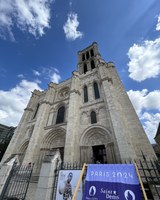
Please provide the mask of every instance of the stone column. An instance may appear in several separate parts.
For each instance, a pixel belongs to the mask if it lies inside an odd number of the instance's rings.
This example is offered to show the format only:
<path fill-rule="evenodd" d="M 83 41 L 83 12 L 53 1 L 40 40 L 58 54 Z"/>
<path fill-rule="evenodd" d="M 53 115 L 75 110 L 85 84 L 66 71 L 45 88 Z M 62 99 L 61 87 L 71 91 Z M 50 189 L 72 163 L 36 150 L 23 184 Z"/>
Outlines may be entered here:
<path fill-rule="evenodd" d="M 126 159 L 136 158 L 136 155 L 134 150 L 129 144 L 129 139 L 127 135 L 127 131 L 124 125 L 123 124 L 123 118 L 121 114 L 121 107 L 119 103 L 116 95 L 116 91 L 113 88 L 117 86 L 113 84 L 111 75 L 107 69 L 106 65 L 100 63 L 98 67 L 99 67 L 99 74 L 101 81 L 102 87 L 104 91 L 104 101 L 108 108 L 107 108 L 109 112 L 112 125 L 112 130 L 114 135 L 115 141 L 114 141 L 118 148 L 118 153 L 116 150 L 116 157 L 121 159 L 118 161 L 128 160 Z"/>
<path fill-rule="evenodd" d="M 116 163 L 115 153 L 114 148 L 114 143 L 110 142 L 112 143 L 108 143 L 105 147 L 106 147 L 106 152 L 107 162 L 110 163 Z"/>
<path fill-rule="evenodd" d="M 109 62 L 108 64 L 107 62 L 107 67 L 110 72 L 110 73 L 112 76 L 113 83 L 117 101 L 120 104 L 121 108 L 121 117 L 123 121 L 123 123 L 126 128 L 126 137 L 128 137 L 129 144 L 135 151 L 137 157 L 142 158 L 142 151 L 146 153 L 148 158 L 151 159 L 155 159 L 156 157 L 155 153 L 152 146 L 149 141 L 147 136 L 145 132 L 133 106 L 121 81 L 117 73 L 116 69 L 113 64 L 114 63 Z"/>
<path fill-rule="evenodd" d="M 77 72 L 73 72 L 73 75 L 71 81 L 71 86 L 70 95 L 69 100 L 70 98 L 68 109 L 68 118 L 66 134 L 65 152 L 64 155 L 64 162 L 78 162 L 80 161 L 80 157 L 79 138 L 79 131 L 80 113 L 80 105 L 81 99 L 80 101 L 81 96 L 79 91 L 79 87 L 80 81 Z"/>
<path fill-rule="evenodd" d="M 95 101 L 94 90 L 93 85 L 93 81 L 89 81 L 91 82 L 86 83 L 88 87 L 87 86 L 88 90 L 88 101 L 90 102 L 94 102 Z"/>
<path fill-rule="evenodd" d="M 59 161 L 60 161 L 60 154 L 57 150 L 57 152 L 52 152 L 51 154 L 47 155 L 46 156 L 42 165 L 38 182 L 38 184 L 35 197 L 34 200 L 53 200 L 53 185 L 55 177 L 55 170 Z"/>
<path fill-rule="evenodd" d="M 92 44 L 93 46 L 94 55 L 100 54 L 98 50 L 98 46 L 96 42 L 95 42 Z"/>
<path fill-rule="evenodd" d="M 40 103 L 39 109 L 37 114 L 37 118 L 35 124 L 31 139 L 30 140 L 23 162 L 23 164 L 26 164 L 30 162 L 34 162 L 35 163 L 34 170 L 35 172 L 37 165 L 36 167 L 36 163 L 40 155 L 40 145 L 42 141 L 43 136 L 44 128 L 45 127 L 47 122 L 48 116 L 50 109 L 51 103 L 53 103 L 55 92 L 56 84 L 52 83 L 50 83 L 47 90 L 44 98 Z"/>
<path fill-rule="evenodd" d="M 87 71 L 91 71 L 91 65 L 90 61 L 88 61 L 86 62 L 87 66 Z"/>

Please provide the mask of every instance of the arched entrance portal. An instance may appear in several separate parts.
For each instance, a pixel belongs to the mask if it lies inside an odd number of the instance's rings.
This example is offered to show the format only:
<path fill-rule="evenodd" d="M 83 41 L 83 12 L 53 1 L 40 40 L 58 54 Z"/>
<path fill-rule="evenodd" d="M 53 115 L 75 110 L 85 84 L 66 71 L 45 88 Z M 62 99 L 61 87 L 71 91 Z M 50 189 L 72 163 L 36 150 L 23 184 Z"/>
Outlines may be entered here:
<path fill-rule="evenodd" d="M 49 155 L 53 153 L 55 151 L 59 150 L 61 156 L 61 160 L 63 161 L 64 155 L 64 149 L 65 143 L 66 131 L 64 129 L 60 128 L 56 129 L 55 129 L 48 132 L 44 138 L 42 142 L 42 144 L 40 150 L 40 155 L 38 163 L 39 167 L 41 167 L 42 162 L 45 156 L 45 155 Z"/>
<path fill-rule="evenodd" d="M 94 127 L 87 129 L 82 135 L 80 141 L 80 153 L 81 163 L 115 163 L 114 142 L 113 144 L 113 141 L 111 135 L 109 131 L 102 127 Z"/>

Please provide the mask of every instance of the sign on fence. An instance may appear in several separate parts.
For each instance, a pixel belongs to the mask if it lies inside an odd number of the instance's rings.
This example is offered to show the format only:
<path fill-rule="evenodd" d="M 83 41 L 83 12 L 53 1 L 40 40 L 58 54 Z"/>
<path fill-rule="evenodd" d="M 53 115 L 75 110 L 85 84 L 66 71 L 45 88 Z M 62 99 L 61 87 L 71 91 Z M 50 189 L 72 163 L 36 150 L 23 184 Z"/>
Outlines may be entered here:
<path fill-rule="evenodd" d="M 71 200 L 77 184 L 81 171 L 82 170 L 60 170 L 58 178 L 58 182 L 56 196 L 56 200 Z M 82 184 L 81 184 L 78 191 L 76 200 L 82 199 Z"/>
<path fill-rule="evenodd" d="M 83 200 L 105 200 L 109 199 L 120 200 L 142 200 L 142 195 L 139 182 L 135 168 L 133 164 L 89 164 L 88 166 L 84 192 L 83 196 Z"/>

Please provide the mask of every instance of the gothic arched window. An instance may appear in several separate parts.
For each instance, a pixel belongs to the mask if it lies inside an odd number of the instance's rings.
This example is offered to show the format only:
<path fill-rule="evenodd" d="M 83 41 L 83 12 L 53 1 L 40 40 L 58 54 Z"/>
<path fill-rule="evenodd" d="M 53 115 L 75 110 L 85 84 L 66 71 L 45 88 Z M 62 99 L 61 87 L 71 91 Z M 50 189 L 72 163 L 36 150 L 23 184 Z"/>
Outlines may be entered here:
<path fill-rule="evenodd" d="M 84 75 L 87 71 L 87 64 L 85 62 L 84 67 Z"/>
<path fill-rule="evenodd" d="M 94 69 L 95 68 L 95 64 L 93 60 L 91 62 L 91 69 Z"/>
<path fill-rule="evenodd" d="M 96 123 L 97 123 L 97 119 L 96 114 L 93 110 L 90 115 L 91 119 L 91 124 Z"/>
<path fill-rule="evenodd" d="M 89 59 L 89 52 L 87 50 L 86 54 L 86 58 Z"/>
<path fill-rule="evenodd" d="M 85 59 L 85 54 L 83 52 L 82 57 L 82 61 L 86 60 Z"/>
<path fill-rule="evenodd" d="M 92 48 L 90 51 L 91 57 L 95 56 L 94 55 L 94 52 Z"/>
<path fill-rule="evenodd" d="M 87 86 L 84 86 L 84 102 L 88 102 L 88 91 Z"/>
<path fill-rule="evenodd" d="M 94 86 L 95 99 L 101 98 L 100 97 L 100 96 L 97 82 L 94 82 L 93 86 Z"/>
<path fill-rule="evenodd" d="M 66 107 L 62 106 L 58 109 L 57 115 L 56 124 L 63 123 L 64 121 L 65 108 Z"/>

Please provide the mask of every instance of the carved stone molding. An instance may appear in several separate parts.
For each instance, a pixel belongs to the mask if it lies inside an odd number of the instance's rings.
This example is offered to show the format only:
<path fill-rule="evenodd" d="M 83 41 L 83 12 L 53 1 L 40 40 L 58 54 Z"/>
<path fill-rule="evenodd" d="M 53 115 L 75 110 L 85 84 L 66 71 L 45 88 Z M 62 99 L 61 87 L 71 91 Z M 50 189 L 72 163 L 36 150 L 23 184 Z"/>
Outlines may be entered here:
<path fill-rule="evenodd" d="M 101 82 L 106 81 L 107 79 L 107 81 L 112 83 L 113 85 L 113 81 L 112 78 L 106 77 L 102 79 L 101 78 Z"/>
<path fill-rule="evenodd" d="M 77 90 L 74 89 L 70 91 L 70 95 L 72 93 L 76 93 L 80 95 L 82 94 Z"/>
<path fill-rule="evenodd" d="M 31 108 L 27 107 L 23 110 L 27 111 L 31 111 L 32 113 L 33 109 Z"/>
<path fill-rule="evenodd" d="M 69 89 L 70 88 L 66 87 L 62 89 L 58 92 L 58 99 L 61 100 L 65 99 L 69 97 Z"/>

